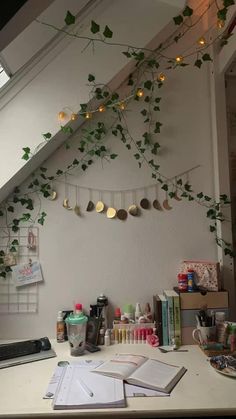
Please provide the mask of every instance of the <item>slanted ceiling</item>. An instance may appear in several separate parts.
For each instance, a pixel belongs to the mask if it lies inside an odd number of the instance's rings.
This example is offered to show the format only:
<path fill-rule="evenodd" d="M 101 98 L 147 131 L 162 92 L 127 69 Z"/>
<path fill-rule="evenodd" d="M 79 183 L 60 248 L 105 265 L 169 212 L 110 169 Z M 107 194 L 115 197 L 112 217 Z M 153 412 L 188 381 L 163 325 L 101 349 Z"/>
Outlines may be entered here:
<path fill-rule="evenodd" d="M 11 96 L 11 84 L 3 89 L 0 108 L 5 99 L 4 106 L 9 108 L 8 115 L 12 104 L 17 96 L 17 83 L 22 83 L 22 78 L 29 77 L 30 72 L 34 72 L 36 67 L 41 65 L 44 59 L 47 66 L 46 60 L 47 50 L 51 55 L 53 47 L 58 50 L 62 42 L 62 48 L 67 48 L 61 39 L 61 34 L 56 33 L 50 29 L 33 21 L 0 53 L 13 74 L 16 73 L 12 80 L 14 94 L 8 101 L 7 96 Z M 186 0 L 148 0 L 143 3 L 144 0 L 129 0 L 128 4 L 125 1 L 119 0 L 123 6 L 120 10 L 120 14 L 124 13 L 124 22 L 131 24 L 131 20 L 136 25 L 132 31 L 128 31 L 132 43 L 154 49 L 160 41 L 159 36 L 168 29 L 168 24 L 173 25 L 172 18 L 184 8 Z M 77 25 L 74 30 L 86 30 L 90 25 L 90 21 L 100 19 L 108 8 L 110 18 L 109 25 L 112 27 L 117 25 L 117 14 L 112 12 L 117 8 L 117 0 L 56 0 L 49 5 L 38 18 L 59 27 L 63 28 L 66 11 L 70 10 L 77 18 Z M 32 159 L 25 163 L 19 159 L 14 167 L 7 168 L 10 174 L 4 180 L 0 179 L 0 202 L 4 200 L 12 191 L 16 185 L 19 185 L 65 141 L 65 135 L 60 131 L 47 143 Z M 128 63 L 120 53 L 119 63 L 116 67 L 116 74 L 109 74 L 109 79 L 103 81 L 107 84 L 111 84 L 112 89 L 117 89 L 126 78 L 132 69 L 133 63 Z M 32 110 L 32 117 L 43 114 L 45 105 L 45 97 L 42 104 L 38 99 L 34 104 L 34 109 L 28 109 L 28 118 Z M 4 163 L 13 157 L 7 155 L 7 150 L 2 149 L 0 157 L 0 166 L 2 157 Z M 42 132 L 28 132 L 29 137 L 38 139 Z M 14 128 L 8 126 L 8 134 L 15 138 Z M 146 20 L 144 34 L 139 29 L 144 19 Z M 74 131 L 80 127 L 81 119 L 73 124 Z M 19 150 L 27 144 L 27 138 L 23 137 L 24 145 L 19 144 Z M 76 83 L 82 83 L 78 73 Z M 141 12 L 145 5 L 145 17 Z M 102 66 L 98 56 L 98 65 Z M 86 53 L 82 58 L 86 61 Z M 17 113 L 16 115 L 15 125 L 17 125 Z M 37 146 L 38 142 L 29 146 Z M 65 103 L 69 99 L 65 97 Z M 27 68 L 30 62 L 30 69 Z M 56 123 L 55 128 L 59 129 Z"/>

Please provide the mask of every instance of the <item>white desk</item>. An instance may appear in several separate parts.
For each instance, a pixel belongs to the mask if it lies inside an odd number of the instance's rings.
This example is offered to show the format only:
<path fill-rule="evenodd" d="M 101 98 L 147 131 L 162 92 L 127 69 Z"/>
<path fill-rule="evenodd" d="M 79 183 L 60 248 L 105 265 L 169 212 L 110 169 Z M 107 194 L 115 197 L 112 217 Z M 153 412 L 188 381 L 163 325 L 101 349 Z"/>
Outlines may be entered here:
<path fill-rule="evenodd" d="M 59 417 L 64 418 L 100 418 L 146 418 L 195 416 L 199 417 L 227 415 L 232 416 L 236 415 L 236 380 L 217 373 L 210 365 L 206 357 L 197 346 L 185 346 L 190 351 L 186 353 L 171 353 L 163 354 L 157 349 L 152 348 L 146 344 L 129 345 L 127 344 L 113 345 L 109 347 L 102 347 L 102 351 L 92 354 L 86 354 L 82 357 L 89 359 L 108 359 L 115 353 L 129 352 L 142 354 L 178 365 L 184 365 L 188 370 L 171 393 L 170 397 L 159 397 L 128 398 L 127 408 L 88 410 L 52 411 L 51 400 L 46 400 L 42 398 L 58 361 L 76 359 L 69 355 L 69 346 L 68 342 L 58 344 L 52 340 L 52 345 L 58 357 L 0 370 L 0 419 L 19 418 L 42 418 L 46 419 Z"/>

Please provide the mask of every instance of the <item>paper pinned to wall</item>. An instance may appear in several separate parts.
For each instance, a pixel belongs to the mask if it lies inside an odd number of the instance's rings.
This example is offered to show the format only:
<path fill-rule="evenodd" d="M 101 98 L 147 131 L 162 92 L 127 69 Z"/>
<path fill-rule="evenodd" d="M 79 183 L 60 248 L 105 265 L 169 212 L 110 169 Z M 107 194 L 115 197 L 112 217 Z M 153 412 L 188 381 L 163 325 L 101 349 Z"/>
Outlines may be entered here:
<path fill-rule="evenodd" d="M 12 274 L 16 287 L 19 287 L 24 286 L 30 284 L 37 283 L 43 281 L 42 271 L 41 270 L 41 266 L 39 262 L 35 261 L 36 262 L 32 262 L 21 264 L 19 264 L 13 267 L 12 268 Z"/>

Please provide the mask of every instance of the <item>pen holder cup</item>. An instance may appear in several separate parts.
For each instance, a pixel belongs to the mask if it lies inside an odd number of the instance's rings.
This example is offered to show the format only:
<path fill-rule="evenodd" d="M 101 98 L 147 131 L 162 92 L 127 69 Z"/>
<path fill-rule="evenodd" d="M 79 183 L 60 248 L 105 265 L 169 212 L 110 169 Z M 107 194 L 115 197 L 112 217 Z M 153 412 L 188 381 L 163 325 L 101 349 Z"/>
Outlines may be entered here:
<path fill-rule="evenodd" d="M 204 326 L 199 326 L 193 330 L 192 335 L 194 341 L 201 345 L 211 342 L 216 341 L 216 326 L 202 327 Z"/>

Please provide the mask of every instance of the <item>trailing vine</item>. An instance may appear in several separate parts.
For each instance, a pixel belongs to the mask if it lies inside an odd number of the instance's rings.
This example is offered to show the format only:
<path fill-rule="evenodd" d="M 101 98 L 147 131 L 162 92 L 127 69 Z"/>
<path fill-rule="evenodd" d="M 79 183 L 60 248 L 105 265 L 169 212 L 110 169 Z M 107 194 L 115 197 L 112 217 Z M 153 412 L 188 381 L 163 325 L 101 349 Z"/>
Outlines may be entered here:
<path fill-rule="evenodd" d="M 202 36 L 188 54 L 175 57 L 168 56 L 168 50 L 173 44 L 177 44 L 192 28 L 198 24 L 211 7 L 216 7 L 216 23 L 219 28 L 223 26 L 229 9 L 234 4 L 234 0 L 223 0 L 223 7 L 219 8 L 216 0 L 210 2 L 199 16 L 194 17 L 194 11 L 188 6 L 177 16 L 173 20 L 178 29 L 154 50 L 131 45 L 112 42 L 113 33 L 107 24 L 103 30 L 97 22 L 92 21 L 90 28 L 92 36 L 85 37 L 69 30 L 61 29 L 45 22 L 40 23 L 74 38 L 85 39 L 89 42 L 86 47 L 93 46 L 97 43 L 102 43 L 110 47 L 124 47 L 123 55 L 135 62 L 134 70 L 127 79 L 128 94 L 124 97 L 119 92 L 110 90 L 109 86 L 97 82 L 94 74 L 90 73 L 88 77 L 88 82 L 91 89 L 90 94 L 91 99 L 95 99 L 96 107 L 92 108 L 92 102 L 81 104 L 79 112 L 71 112 L 71 122 L 81 116 L 85 120 L 91 120 L 94 114 L 102 114 L 106 111 L 110 111 L 112 116 L 110 124 L 98 121 L 91 127 L 81 129 L 82 136 L 79 140 L 79 146 L 75 153 L 72 161 L 63 169 L 58 168 L 55 174 L 48 174 L 47 167 L 40 167 L 32 176 L 32 180 L 22 193 L 18 186 L 8 199 L 0 205 L 0 216 L 4 219 L 8 234 L 7 251 L 0 250 L 0 277 L 6 277 L 7 273 L 11 271 L 5 260 L 8 252 L 15 254 L 19 245 L 17 238 L 12 240 L 10 230 L 15 234 L 24 223 L 44 225 L 47 214 L 41 208 L 41 197 L 50 198 L 52 190 L 52 182 L 79 168 L 85 172 L 97 158 L 113 161 L 118 156 L 107 148 L 105 141 L 108 132 L 120 139 L 124 145 L 132 154 L 140 169 L 145 164 L 150 170 L 151 176 L 161 187 L 171 199 L 175 198 L 177 192 L 188 201 L 193 201 L 206 208 L 206 215 L 210 222 L 209 231 L 214 234 L 217 245 L 221 247 L 226 255 L 234 256 L 232 245 L 217 235 L 217 222 L 227 221 L 223 213 L 225 207 L 231 203 L 224 193 L 217 200 L 201 192 L 194 193 L 192 185 L 180 177 L 174 181 L 169 179 L 161 173 L 158 158 L 161 147 L 161 130 L 163 125 L 158 116 L 160 112 L 162 99 L 161 92 L 166 79 L 165 70 L 174 70 L 191 65 L 200 69 L 204 63 L 213 60 L 207 50 L 214 42 L 220 42 L 222 46 L 226 44 L 231 35 L 221 33 L 209 42 Z M 130 132 L 126 116 L 127 106 L 134 100 L 142 103 L 142 107 L 139 111 L 143 119 L 144 132 L 141 139 L 135 140 Z M 22 159 L 29 160 L 47 142 L 51 140 L 52 135 L 49 131 L 42 135 L 42 141 L 33 152 L 28 146 L 24 147 Z M 66 149 L 70 148 L 70 137 L 75 134 L 70 123 L 63 125 L 65 114 L 62 110 L 60 117 L 61 123 L 60 129 L 69 137 L 65 144 Z M 68 10 L 65 19 L 65 24 L 69 27 L 75 24 L 75 16 Z M 36 196 L 39 201 L 34 201 L 32 196 Z M 21 212 L 15 219 L 13 214 Z"/>

